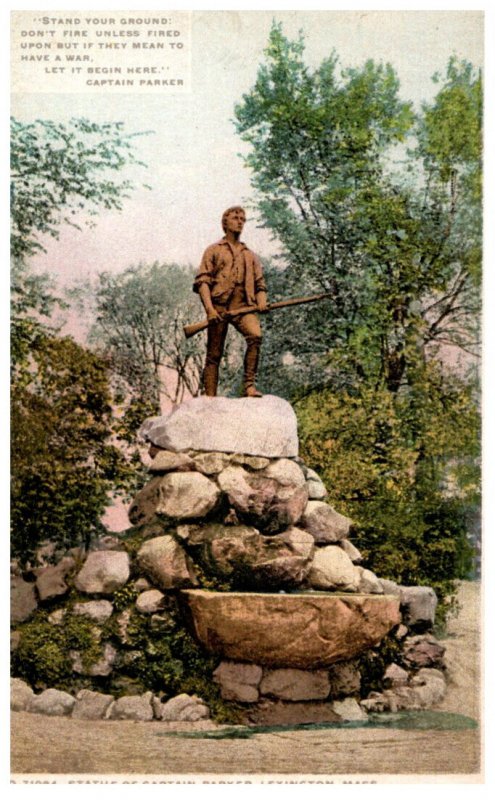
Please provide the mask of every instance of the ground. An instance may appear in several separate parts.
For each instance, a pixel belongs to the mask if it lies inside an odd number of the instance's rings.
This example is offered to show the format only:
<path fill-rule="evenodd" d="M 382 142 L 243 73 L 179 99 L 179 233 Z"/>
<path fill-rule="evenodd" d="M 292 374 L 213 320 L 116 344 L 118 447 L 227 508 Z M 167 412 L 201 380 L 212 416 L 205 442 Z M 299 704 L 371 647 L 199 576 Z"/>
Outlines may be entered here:
<path fill-rule="evenodd" d="M 326 777 L 352 775 L 362 779 L 371 775 L 383 780 L 392 775 L 466 775 L 468 782 L 477 782 L 480 769 L 480 728 L 444 731 L 383 729 L 370 728 L 291 731 L 258 734 L 249 739 L 187 739 L 163 735 L 175 730 L 208 727 L 208 723 L 185 724 L 114 721 L 91 722 L 17 712 L 12 714 L 12 770 L 14 774 L 25 773 L 96 775 L 103 780 L 106 776 L 124 774 L 169 777 L 226 776 L 244 775 L 248 778 L 278 774 L 287 779 L 289 775 Z M 480 722 L 479 698 L 480 628 L 480 587 L 478 583 L 461 583 L 459 594 L 461 607 L 459 615 L 450 621 L 446 640 L 449 683 L 447 697 L 436 710 L 466 715 Z"/>

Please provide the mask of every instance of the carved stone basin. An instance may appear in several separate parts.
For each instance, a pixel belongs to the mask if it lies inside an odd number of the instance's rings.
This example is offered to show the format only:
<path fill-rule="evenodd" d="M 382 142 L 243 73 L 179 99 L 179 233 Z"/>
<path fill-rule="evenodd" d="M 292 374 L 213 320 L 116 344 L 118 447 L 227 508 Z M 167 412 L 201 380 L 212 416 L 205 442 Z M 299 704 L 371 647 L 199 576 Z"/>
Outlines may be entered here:
<path fill-rule="evenodd" d="M 401 620 L 398 598 L 392 595 L 317 593 L 283 594 L 220 592 L 200 590 L 182 590 L 181 603 L 189 619 L 190 625 L 197 638 L 209 652 L 227 659 L 275 667 L 290 667 L 302 669 L 320 669 L 341 660 L 347 660 L 376 645 Z"/>

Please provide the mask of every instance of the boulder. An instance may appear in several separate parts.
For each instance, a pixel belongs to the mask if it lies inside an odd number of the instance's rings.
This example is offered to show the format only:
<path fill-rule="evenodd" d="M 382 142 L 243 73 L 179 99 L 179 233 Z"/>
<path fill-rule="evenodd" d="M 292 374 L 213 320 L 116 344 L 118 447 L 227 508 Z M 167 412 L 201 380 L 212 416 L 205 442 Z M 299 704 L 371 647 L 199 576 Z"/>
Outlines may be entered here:
<path fill-rule="evenodd" d="M 270 459 L 265 457 L 255 456 L 251 456 L 240 453 L 236 453 L 229 457 L 231 463 L 247 467 L 248 469 L 255 470 L 261 470 L 270 465 Z"/>
<path fill-rule="evenodd" d="M 342 549 L 334 545 L 329 545 L 325 547 L 316 548 L 311 569 L 308 578 L 308 582 L 311 587 L 324 590 L 329 589 L 347 591 L 358 591 L 360 582 L 360 574 L 350 559 Z"/>
<path fill-rule="evenodd" d="M 140 594 L 136 601 L 136 607 L 139 612 L 147 615 L 156 613 L 164 609 L 164 605 L 165 597 L 163 593 L 156 589 L 150 589 Z"/>
<path fill-rule="evenodd" d="M 315 700 L 323 700 L 327 698 L 330 690 L 330 684 L 327 671 L 323 670 L 314 671 L 286 668 L 282 669 L 265 670 L 259 689 L 261 695 L 270 696 L 282 700 L 292 701 Z"/>
<path fill-rule="evenodd" d="M 441 671 L 434 669 L 422 669 L 406 684 L 398 684 L 380 693 L 373 692 L 362 704 L 368 711 L 389 711 L 394 712 L 402 710 L 421 710 L 432 707 L 444 699 L 446 691 L 446 681 Z"/>
<path fill-rule="evenodd" d="M 78 590 L 85 593 L 112 594 L 126 583 L 130 574 L 129 557 L 127 553 L 122 551 L 96 551 L 89 554 L 82 568 L 76 576 L 75 585 Z"/>
<path fill-rule="evenodd" d="M 337 698 L 350 695 L 359 694 L 361 686 L 361 674 L 357 664 L 352 661 L 344 661 L 332 665 L 329 669 L 328 675 L 330 686 L 329 697 L 333 698 Z"/>
<path fill-rule="evenodd" d="M 430 634 L 426 634 L 407 637 L 404 641 L 403 650 L 403 660 L 408 667 L 415 669 L 426 667 L 442 667 L 444 654 L 446 648 L 438 642 L 436 638 Z"/>
<path fill-rule="evenodd" d="M 69 655 L 71 659 L 73 671 L 79 674 L 95 677 L 98 676 L 107 676 L 112 672 L 115 661 L 117 657 L 117 652 L 113 646 L 108 642 L 104 645 L 101 657 L 95 662 L 90 664 L 86 664 L 82 653 L 74 650 L 69 650 Z"/>
<path fill-rule="evenodd" d="M 361 562 L 363 558 L 359 550 L 347 539 L 341 539 L 337 544 L 349 557 L 353 563 L 357 563 Z M 382 593 L 381 591 L 377 593 Z"/>
<path fill-rule="evenodd" d="M 307 489 L 302 471 L 295 463 L 283 458 L 272 463 L 266 469 L 255 472 L 251 472 L 240 466 L 229 466 L 218 475 L 219 486 L 228 497 L 229 502 L 241 521 L 254 526 L 266 534 L 276 533 L 296 524 L 302 515 L 307 503 Z"/>
<path fill-rule="evenodd" d="M 13 575 L 10 580 L 10 606 L 11 622 L 15 624 L 25 622 L 37 608 L 37 602 L 34 584 L 23 580 L 21 576 Z"/>
<path fill-rule="evenodd" d="M 157 712 L 161 715 L 158 718 L 164 721 L 172 721 L 193 722 L 210 718 L 210 712 L 208 707 L 205 702 L 195 695 L 190 696 L 184 693 L 176 696 L 161 705 L 161 709 Z"/>
<path fill-rule="evenodd" d="M 307 504 L 301 520 L 301 527 L 308 530 L 318 544 L 327 544 L 337 542 L 347 537 L 352 524 L 351 520 L 336 511 L 328 504 L 322 501 L 316 500 L 310 500 Z"/>
<path fill-rule="evenodd" d="M 433 627 L 435 619 L 435 613 L 438 601 L 435 592 L 431 587 L 423 586 L 400 586 L 400 594 L 401 610 L 404 623 L 410 628 L 417 630 L 425 630 Z"/>
<path fill-rule="evenodd" d="M 73 614 L 86 617 L 98 623 L 102 623 L 109 619 L 113 612 L 113 605 L 107 600 L 95 600 L 91 601 L 75 603 L 73 609 Z"/>
<path fill-rule="evenodd" d="M 198 472 L 175 472 L 152 478 L 136 496 L 128 512 L 129 518 L 133 525 L 143 524 L 149 522 L 157 515 L 170 520 L 180 520 L 201 519 L 214 509 L 220 499 L 220 492 L 215 482 Z"/>
<path fill-rule="evenodd" d="M 10 683 L 10 709 L 13 711 L 23 711 L 27 709 L 35 696 L 33 691 L 29 685 L 24 681 L 18 678 L 11 678 Z"/>
<path fill-rule="evenodd" d="M 75 704 L 75 698 L 66 692 L 51 688 L 44 690 L 41 694 L 34 697 L 28 708 L 29 712 L 43 714 L 50 716 L 66 716 L 70 715 Z"/>
<path fill-rule="evenodd" d="M 208 651 L 224 659 L 258 664 L 262 666 L 318 670 L 339 661 L 353 658 L 365 650 L 376 645 L 400 620 L 398 598 L 381 595 L 342 595 L 309 593 L 283 594 L 220 592 L 197 590 L 183 590 L 179 595 L 193 632 Z"/>
<path fill-rule="evenodd" d="M 259 693 L 258 689 L 263 673 L 262 669 L 259 665 L 222 661 L 213 673 L 213 680 L 220 685 L 222 699 L 245 703 L 254 703 L 258 701 L 259 697 Z"/>
<path fill-rule="evenodd" d="M 118 698 L 110 708 L 108 715 L 108 719 L 117 720 L 151 721 L 153 718 L 152 695 L 150 691 L 142 695 L 126 696 Z"/>
<path fill-rule="evenodd" d="M 144 542 L 137 554 L 137 561 L 139 566 L 151 580 L 162 589 L 167 591 L 173 589 L 184 587 L 197 586 L 197 580 L 191 560 L 171 535 L 164 535 Z"/>
<path fill-rule="evenodd" d="M 358 591 L 363 593 L 378 594 L 383 594 L 384 592 L 381 583 L 375 574 L 371 571 L 362 567 L 358 566 L 354 568 L 357 569 L 359 576 L 359 580 Z"/>
<path fill-rule="evenodd" d="M 387 594 L 396 596 L 400 597 L 401 591 L 401 587 L 395 582 L 387 579 L 379 578 L 380 583 L 382 587 L 384 593 Z"/>
<path fill-rule="evenodd" d="M 150 472 L 162 473 L 173 472 L 194 471 L 196 468 L 195 463 L 191 457 L 184 453 L 177 453 L 165 450 L 160 450 L 153 459 L 149 467 Z"/>
<path fill-rule="evenodd" d="M 219 452 L 209 452 L 205 453 L 193 454 L 193 464 L 198 471 L 206 475 L 216 475 L 229 465 L 231 457 L 227 454 Z"/>
<path fill-rule="evenodd" d="M 430 668 L 421 668 L 418 672 L 410 681 L 411 686 L 413 686 L 417 694 L 418 699 L 423 705 L 423 707 L 430 707 L 440 702 L 444 699 L 446 692 L 446 681 L 444 675 L 441 670 Z"/>
<path fill-rule="evenodd" d="M 76 702 L 72 711 L 72 718 L 79 719 L 93 720 L 104 719 L 107 715 L 111 706 L 115 698 L 111 695 L 85 689 L 81 689 L 76 696 Z"/>
<path fill-rule="evenodd" d="M 66 582 L 65 578 L 75 565 L 75 560 L 69 556 L 62 559 L 57 565 L 43 567 L 37 571 L 36 587 L 41 602 L 59 596 L 63 596 L 69 591 L 69 587 Z"/>
<path fill-rule="evenodd" d="M 187 545 L 207 573 L 231 578 L 234 585 L 240 588 L 254 588 L 275 589 L 300 585 L 309 572 L 314 548 L 314 541 L 308 533 L 292 527 L 284 533 L 268 537 L 261 535 L 255 528 L 246 526 L 225 526 L 216 524 L 190 527 L 187 534 Z M 186 533 L 183 529 L 181 535 L 185 537 Z"/>
<path fill-rule="evenodd" d="M 175 407 L 168 415 L 147 419 L 139 431 L 141 437 L 159 447 L 178 452 L 188 450 L 238 453 L 273 458 L 298 456 L 297 422 L 295 414 L 290 404 L 281 398 L 271 395 L 259 398 L 196 397 Z"/>
<path fill-rule="evenodd" d="M 310 500 L 323 500 L 328 494 L 327 490 L 322 480 L 314 470 L 305 467 L 305 474 L 308 490 L 308 495 Z"/>
<path fill-rule="evenodd" d="M 362 722 L 367 721 L 367 713 L 360 705 L 355 698 L 348 697 L 341 700 L 335 700 L 332 704 L 333 709 L 338 716 L 340 717 L 341 721 L 352 722 Z"/>
<path fill-rule="evenodd" d="M 409 676 L 408 672 L 395 663 L 392 663 L 387 666 L 383 676 L 383 683 L 386 688 L 392 688 L 408 684 Z"/>

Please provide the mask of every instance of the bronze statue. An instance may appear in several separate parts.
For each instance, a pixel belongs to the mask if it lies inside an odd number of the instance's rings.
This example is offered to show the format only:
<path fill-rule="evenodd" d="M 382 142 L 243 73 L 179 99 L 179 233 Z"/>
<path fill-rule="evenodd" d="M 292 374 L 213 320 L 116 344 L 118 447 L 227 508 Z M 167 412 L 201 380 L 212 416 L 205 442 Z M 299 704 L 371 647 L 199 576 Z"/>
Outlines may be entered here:
<path fill-rule="evenodd" d="M 227 208 L 222 217 L 222 226 L 225 234 L 223 238 L 211 245 L 205 251 L 193 287 L 200 297 L 207 316 L 208 324 L 206 360 L 203 375 L 204 392 L 208 396 L 216 396 L 220 363 L 222 356 L 229 323 L 233 325 L 244 337 L 246 341 L 244 364 L 243 395 L 247 397 L 262 397 L 261 393 L 256 389 L 255 382 L 262 339 L 261 327 L 256 311 L 264 312 L 268 307 L 265 281 L 260 260 L 240 239 L 246 218 L 244 210 L 238 206 Z M 242 309 L 243 314 L 235 315 L 236 309 Z M 246 306 L 254 308 L 246 314 Z"/>

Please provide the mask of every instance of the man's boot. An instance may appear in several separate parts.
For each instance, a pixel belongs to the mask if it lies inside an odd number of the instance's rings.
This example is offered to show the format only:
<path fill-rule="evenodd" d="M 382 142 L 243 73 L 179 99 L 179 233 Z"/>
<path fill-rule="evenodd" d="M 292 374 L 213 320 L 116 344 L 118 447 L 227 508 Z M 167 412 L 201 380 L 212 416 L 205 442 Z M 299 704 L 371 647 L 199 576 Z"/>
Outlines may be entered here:
<path fill-rule="evenodd" d="M 244 361 L 244 373 L 243 396 L 257 398 L 262 397 L 262 393 L 256 389 L 255 382 L 259 359 L 261 343 L 261 338 L 256 337 L 247 340 L 247 348 Z"/>
<path fill-rule="evenodd" d="M 207 364 L 204 369 L 203 376 L 203 383 L 204 393 L 206 396 L 215 397 L 217 392 L 219 369 L 218 365 L 214 364 Z"/>

